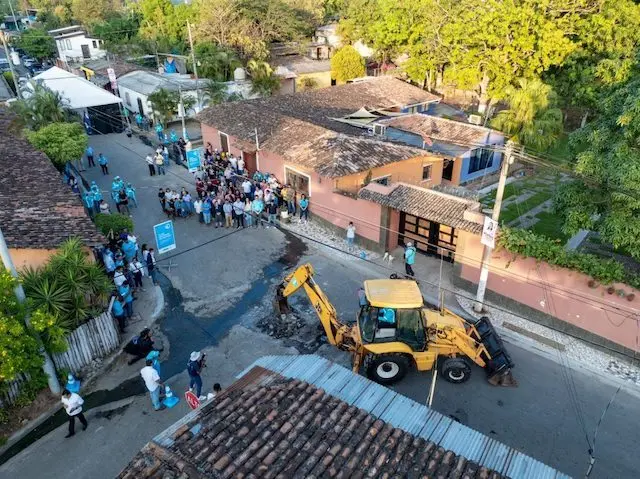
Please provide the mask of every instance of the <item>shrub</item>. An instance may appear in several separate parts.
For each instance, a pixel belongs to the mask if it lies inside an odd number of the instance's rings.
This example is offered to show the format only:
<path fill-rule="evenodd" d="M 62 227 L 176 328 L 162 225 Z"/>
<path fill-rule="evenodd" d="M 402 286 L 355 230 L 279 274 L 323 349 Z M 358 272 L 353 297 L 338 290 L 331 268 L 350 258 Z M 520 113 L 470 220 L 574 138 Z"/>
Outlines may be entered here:
<path fill-rule="evenodd" d="M 134 223 L 130 217 L 118 214 L 103 214 L 101 213 L 96 215 L 95 219 L 95 223 L 97 227 L 106 237 L 111 238 L 117 237 L 125 230 L 132 232 L 134 227 Z"/>
<path fill-rule="evenodd" d="M 79 240 L 71 239 L 64 243 L 58 252 L 52 256 L 46 265 L 38 269 L 28 268 L 21 274 L 27 296 L 38 311 L 60 319 L 60 326 L 69 329 L 75 328 L 103 310 L 106 304 L 107 295 L 112 289 L 112 284 L 100 266 L 93 262 Z M 49 347 L 56 352 L 63 344 L 63 335 L 56 331 L 48 335 Z M 34 328 L 40 319 L 34 315 Z"/>

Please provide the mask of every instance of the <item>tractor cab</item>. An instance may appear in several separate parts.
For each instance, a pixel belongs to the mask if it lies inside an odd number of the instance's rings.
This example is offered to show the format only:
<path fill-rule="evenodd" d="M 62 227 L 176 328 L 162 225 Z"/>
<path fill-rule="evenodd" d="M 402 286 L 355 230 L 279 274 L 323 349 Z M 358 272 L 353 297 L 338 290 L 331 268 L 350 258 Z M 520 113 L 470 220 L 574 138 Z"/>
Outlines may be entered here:
<path fill-rule="evenodd" d="M 358 317 L 358 325 L 363 344 L 379 343 L 399 341 L 408 345 L 415 351 L 425 351 L 427 344 L 427 339 L 422 315 L 423 299 L 420 291 L 415 281 L 403 280 L 380 279 L 365 281 L 364 286 L 367 304 L 361 307 Z"/>

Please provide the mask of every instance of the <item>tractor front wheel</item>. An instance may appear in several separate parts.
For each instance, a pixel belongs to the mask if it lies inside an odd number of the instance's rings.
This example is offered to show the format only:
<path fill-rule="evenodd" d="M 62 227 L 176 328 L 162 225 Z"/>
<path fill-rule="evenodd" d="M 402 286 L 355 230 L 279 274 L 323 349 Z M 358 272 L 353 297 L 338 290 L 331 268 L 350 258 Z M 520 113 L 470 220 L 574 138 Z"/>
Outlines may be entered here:
<path fill-rule="evenodd" d="M 406 374 L 409 368 L 409 360 L 405 355 L 399 354 L 385 354 L 375 355 L 369 354 L 365 359 L 365 370 L 368 378 L 380 384 L 387 385 L 392 384 L 402 379 Z"/>
<path fill-rule="evenodd" d="M 449 382 L 458 384 L 463 383 L 469 380 L 471 375 L 471 369 L 466 361 L 462 358 L 445 358 L 440 362 L 439 367 L 440 373 L 443 378 L 444 379 Z"/>

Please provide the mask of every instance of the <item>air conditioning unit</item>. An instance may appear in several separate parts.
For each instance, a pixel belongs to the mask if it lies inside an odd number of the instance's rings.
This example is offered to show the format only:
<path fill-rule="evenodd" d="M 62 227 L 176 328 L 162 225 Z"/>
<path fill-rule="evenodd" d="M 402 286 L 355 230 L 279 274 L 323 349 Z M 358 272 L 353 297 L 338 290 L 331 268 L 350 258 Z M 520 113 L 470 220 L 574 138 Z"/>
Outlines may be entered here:
<path fill-rule="evenodd" d="M 482 116 L 474 114 L 468 116 L 468 120 L 471 124 L 478 125 L 482 125 L 483 122 L 482 117 Z"/>
<path fill-rule="evenodd" d="M 382 125 L 374 125 L 374 134 L 376 135 L 380 135 L 380 136 L 384 135 L 386 126 Z"/>

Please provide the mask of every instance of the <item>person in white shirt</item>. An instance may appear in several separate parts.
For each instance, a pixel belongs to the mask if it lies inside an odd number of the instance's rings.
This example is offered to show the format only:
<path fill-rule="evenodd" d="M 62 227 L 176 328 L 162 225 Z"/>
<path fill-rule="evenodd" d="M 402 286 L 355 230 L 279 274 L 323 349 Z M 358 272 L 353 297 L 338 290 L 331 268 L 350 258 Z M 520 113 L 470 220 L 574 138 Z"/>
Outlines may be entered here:
<path fill-rule="evenodd" d="M 149 172 L 150 176 L 154 176 L 156 174 L 154 160 L 153 156 L 151 154 L 147 154 L 146 158 L 145 159 L 148 165 Z"/>
<path fill-rule="evenodd" d="M 234 173 L 237 172 L 238 164 L 238 160 L 235 156 L 231 156 L 229 159 L 230 164 L 232 169 Z"/>
<path fill-rule="evenodd" d="M 140 374 L 144 381 L 145 385 L 149 392 L 154 410 L 158 411 L 166 408 L 160 403 L 160 393 L 163 386 L 158 373 L 154 367 L 153 369 L 153 360 L 147 359 L 146 362 L 146 366 L 140 370 Z"/>
<path fill-rule="evenodd" d="M 65 388 L 62 393 L 61 401 L 65 410 L 69 417 L 68 433 L 64 438 L 69 438 L 75 434 L 75 418 L 77 417 L 83 425 L 83 430 L 86 430 L 88 423 L 82 412 L 82 406 L 84 401 L 77 393 L 72 393 Z"/>
<path fill-rule="evenodd" d="M 240 175 L 244 174 L 245 162 L 242 157 L 240 157 L 237 162 L 237 170 Z"/>
<path fill-rule="evenodd" d="M 356 226 L 351 222 L 350 221 L 346 231 L 346 237 L 347 247 L 349 251 L 353 248 L 355 237 Z"/>
<path fill-rule="evenodd" d="M 198 216 L 199 220 L 200 223 L 204 223 L 204 218 L 202 212 L 202 207 L 203 203 L 201 199 L 197 198 L 193 204 L 195 212 Z"/>
<path fill-rule="evenodd" d="M 249 179 L 245 179 L 242 184 L 243 192 L 246 194 L 244 195 L 249 195 L 251 192 L 251 187 L 252 185 Z"/>
<path fill-rule="evenodd" d="M 122 266 L 118 266 L 115 271 L 113 279 L 114 283 L 118 288 L 126 281 L 126 277 Z"/>

